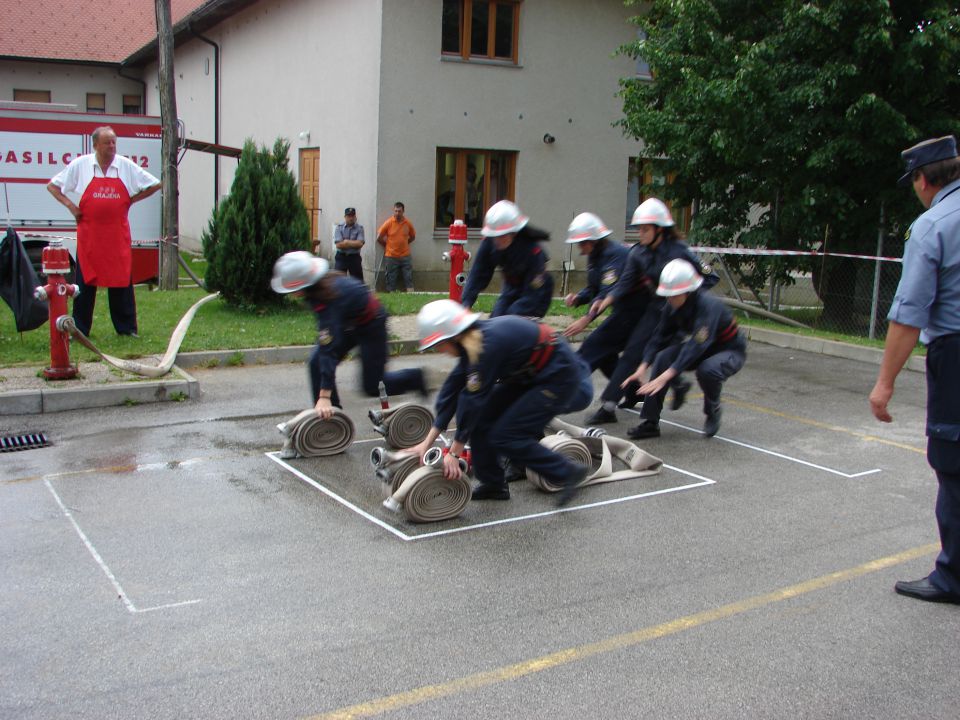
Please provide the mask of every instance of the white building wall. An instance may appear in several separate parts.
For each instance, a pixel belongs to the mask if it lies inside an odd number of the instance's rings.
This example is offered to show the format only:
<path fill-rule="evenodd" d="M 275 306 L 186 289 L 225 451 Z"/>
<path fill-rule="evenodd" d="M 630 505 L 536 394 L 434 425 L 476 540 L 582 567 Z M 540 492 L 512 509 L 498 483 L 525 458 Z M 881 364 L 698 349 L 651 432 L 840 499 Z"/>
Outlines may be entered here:
<path fill-rule="evenodd" d="M 384 4 L 377 219 L 386 219 L 395 200 L 403 200 L 420 238 L 414 245 L 414 263 L 416 270 L 444 269 L 440 256 L 447 243 L 432 242 L 436 147 L 517 150 L 516 200 L 534 224 L 551 232 L 551 269 L 559 269 L 568 252 L 563 243 L 570 220 L 585 209 L 598 213 L 621 238 L 624 231 L 628 158 L 640 154 L 640 144 L 623 136 L 613 125 L 622 115 L 622 103 L 616 96 L 619 80 L 636 72 L 632 59 L 612 55 L 618 46 L 635 38 L 635 27 L 626 20 L 637 11 L 616 0 L 586 4 L 578 0 L 525 0 L 521 10 L 518 67 L 441 60 L 441 0 L 409 0 Z M 542 138 L 548 132 L 557 138 L 553 145 L 544 144 Z"/>
<path fill-rule="evenodd" d="M 75 105 L 78 112 L 86 112 L 87 93 L 105 93 L 106 114 L 122 114 L 123 108 L 122 97 L 126 94 L 142 96 L 145 92 L 140 82 L 121 77 L 115 68 L 57 63 L 45 63 L 7 60 L 0 62 L 0 100 L 10 101 L 14 99 L 14 89 L 50 91 L 52 104 Z M 137 75 L 138 71 L 134 70 L 126 74 Z"/>
<path fill-rule="evenodd" d="M 312 146 L 320 149 L 320 237 L 323 249 L 329 252 L 333 224 L 341 221 L 344 207 L 355 206 L 368 238 L 368 250 L 373 250 L 377 133 L 377 100 L 379 88 L 380 0 L 324 1 L 310 0 L 264 0 L 202 34 L 220 46 L 221 62 L 220 144 L 241 147 L 247 138 L 271 148 L 278 135 L 291 141 L 290 168 L 298 173 L 298 149 Z M 178 114 L 186 123 L 188 136 L 213 142 L 213 76 L 204 75 L 206 58 L 213 62 L 213 48 L 197 38 L 177 47 L 175 64 Z M 199 238 L 212 213 L 212 158 L 198 152 L 188 152 L 181 165 L 181 236 Z M 220 195 L 228 194 L 237 162 L 225 157 L 221 160 Z M 158 107 L 154 82 L 150 108 Z M 149 77 L 156 77 L 156 65 L 147 69 Z M 299 135 L 309 130 L 309 140 L 301 141 Z"/>

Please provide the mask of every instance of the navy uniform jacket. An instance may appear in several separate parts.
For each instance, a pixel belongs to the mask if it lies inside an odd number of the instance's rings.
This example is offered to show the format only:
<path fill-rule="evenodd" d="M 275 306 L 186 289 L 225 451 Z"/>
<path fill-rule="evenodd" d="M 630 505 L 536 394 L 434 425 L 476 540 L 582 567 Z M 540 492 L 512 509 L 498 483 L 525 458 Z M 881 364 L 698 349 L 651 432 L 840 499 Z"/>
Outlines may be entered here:
<path fill-rule="evenodd" d="M 606 238 L 596 243 L 587 260 L 587 285 L 577 293 L 573 305 L 578 306 L 604 299 L 616 284 L 622 273 L 630 249 L 620 243 Z"/>
<path fill-rule="evenodd" d="M 386 314 L 376 297 L 364 283 L 352 277 L 344 275 L 335 277 L 333 281 L 335 297 L 327 303 L 310 305 L 315 314 L 318 333 L 317 344 L 320 351 L 319 356 L 320 388 L 329 389 L 334 386 L 335 370 L 341 359 L 357 344 L 356 331 L 377 318 L 381 318 L 385 321 Z"/>
<path fill-rule="evenodd" d="M 461 303 L 468 308 L 472 307 L 479 293 L 488 286 L 496 269 L 501 267 L 503 274 L 503 294 L 512 293 L 519 297 L 528 287 L 535 293 L 547 282 L 552 281 L 545 268 L 550 256 L 538 243 L 549 238 L 545 232 L 528 225 L 517 233 L 510 246 L 503 250 L 497 250 L 493 238 L 485 236 L 476 254 L 463 291 Z"/>
<path fill-rule="evenodd" d="M 684 259 L 691 263 L 704 278 L 703 289 L 709 289 L 718 283 L 719 277 L 691 251 L 682 240 L 662 241 L 654 250 L 637 242 L 630 250 L 620 280 L 611 291 L 615 304 L 622 304 L 642 312 L 650 302 L 654 302 L 658 308 L 664 305 L 663 299 L 655 294 L 664 265 L 675 259 Z"/>
<path fill-rule="evenodd" d="M 531 356 L 539 343 L 540 323 L 520 316 L 509 315 L 476 322 L 473 327 L 482 332 L 482 350 L 476 364 L 471 364 L 465 352 L 461 353 L 460 361 L 448 377 L 438 393 L 434 426 L 443 432 L 456 414 L 456 439 L 466 443 L 480 418 L 486 400 L 497 383 L 514 383 L 526 387 L 552 382 L 559 374 L 571 382 L 586 369 L 560 337 L 556 338 L 557 346 L 545 367 L 535 374 L 529 372 Z"/>
<path fill-rule="evenodd" d="M 690 294 L 685 303 L 676 311 L 667 303 L 663 309 L 660 322 L 644 353 L 643 361 L 650 365 L 659 351 L 672 344 L 677 336 L 687 337 L 671 367 L 679 373 L 696 368 L 702 360 L 720 351 L 729 350 L 745 352 L 747 342 L 740 336 L 738 325 L 732 311 L 719 299 L 703 291 L 702 287 Z"/>

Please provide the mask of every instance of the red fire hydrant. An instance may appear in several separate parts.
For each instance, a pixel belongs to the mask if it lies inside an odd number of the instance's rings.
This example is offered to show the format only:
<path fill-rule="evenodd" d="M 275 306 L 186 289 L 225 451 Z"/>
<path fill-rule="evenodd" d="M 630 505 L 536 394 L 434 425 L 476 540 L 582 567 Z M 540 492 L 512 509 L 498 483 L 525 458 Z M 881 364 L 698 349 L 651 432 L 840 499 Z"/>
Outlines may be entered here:
<path fill-rule="evenodd" d="M 70 272 L 70 254 L 59 239 L 54 239 L 43 249 L 41 258 L 43 273 L 47 275 L 48 285 L 37 287 L 34 294 L 37 299 L 48 301 L 49 313 L 51 365 L 42 372 L 47 379 L 68 379 L 76 377 L 78 370 L 76 366 L 70 364 L 69 351 L 69 335 L 58 328 L 58 318 L 67 315 L 67 297 L 77 295 L 79 291 L 78 285 L 67 284 L 64 276 Z"/>
<path fill-rule="evenodd" d="M 459 302 L 462 296 L 463 287 L 466 281 L 466 274 L 464 270 L 464 265 L 471 257 L 471 253 L 464 248 L 467 242 L 467 227 L 462 220 L 456 219 L 449 229 L 449 237 L 448 241 L 453 247 L 447 252 L 443 253 L 443 259 L 450 262 L 449 298 L 453 300 Z"/>

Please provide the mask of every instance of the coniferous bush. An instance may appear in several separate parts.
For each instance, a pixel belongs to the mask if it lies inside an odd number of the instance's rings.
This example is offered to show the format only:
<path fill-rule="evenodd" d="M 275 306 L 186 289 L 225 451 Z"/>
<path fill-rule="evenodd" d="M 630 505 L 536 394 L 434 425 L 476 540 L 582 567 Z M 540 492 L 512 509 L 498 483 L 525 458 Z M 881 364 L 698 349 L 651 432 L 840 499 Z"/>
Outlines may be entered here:
<path fill-rule="evenodd" d="M 270 287 L 273 265 L 280 256 L 289 251 L 310 249 L 310 222 L 295 180 L 288 167 L 289 141 L 279 138 L 275 141 L 272 151 L 263 146 L 258 149 L 251 139 L 245 142 L 230 193 L 219 205 L 202 236 L 203 251 L 208 264 L 205 279 L 208 289 L 218 291 L 229 304 L 241 307 L 275 305 L 283 302 L 283 296 L 276 294 Z"/>

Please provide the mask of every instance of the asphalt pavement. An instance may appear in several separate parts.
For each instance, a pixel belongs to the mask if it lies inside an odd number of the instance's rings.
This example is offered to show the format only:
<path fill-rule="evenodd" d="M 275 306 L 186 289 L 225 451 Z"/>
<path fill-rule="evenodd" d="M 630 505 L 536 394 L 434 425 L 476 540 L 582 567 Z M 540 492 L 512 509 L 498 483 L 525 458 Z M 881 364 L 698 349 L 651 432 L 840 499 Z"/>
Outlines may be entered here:
<path fill-rule="evenodd" d="M 960 679 L 953 668 L 960 628 L 960 606 L 927 604 L 893 594 L 894 581 L 925 576 L 936 554 L 935 479 L 924 458 L 924 383 L 922 373 L 905 372 L 898 382 L 891 426 L 875 422 L 865 401 L 876 374 L 875 357 L 863 360 L 751 342 L 746 367 L 726 385 L 723 424 L 716 438 L 703 438 L 700 398 L 694 390 L 683 409 L 665 413 L 661 437 L 641 445 L 666 463 L 659 476 L 585 488 L 564 512 L 528 482 L 514 483 L 510 502 L 473 502 L 457 520 L 416 526 L 384 509 L 367 457 L 379 440 L 365 416 L 378 403 L 357 393 L 357 367 L 350 362 L 338 373 L 346 410 L 357 423 L 356 443 L 341 456 L 282 465 L 275 456 L 282 439 L 275 426 L 308 406 L 307 374 L 301 362 L 188 369 L 198 388 L 191 400 L 0 416 L 0 436 L 43 431 L 51 446 L 0 455 L 0 718 L 169 718 L 438 717 L 531 718 L 956 718 Z M 396 367 L 425 363 L 440 372 L 450 367 L 444 357 L 391 358 Z M 619 410 L 620 423 L 607 429 L 621 437 L 636 418 Z"/>

